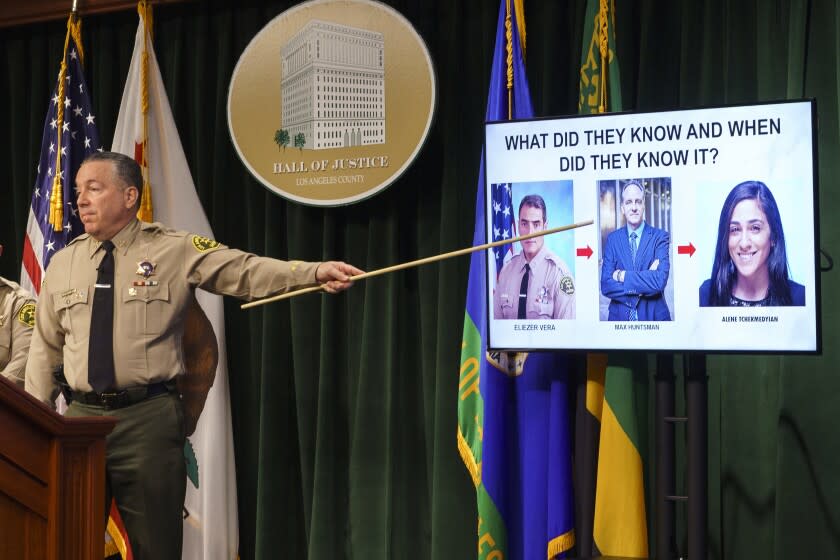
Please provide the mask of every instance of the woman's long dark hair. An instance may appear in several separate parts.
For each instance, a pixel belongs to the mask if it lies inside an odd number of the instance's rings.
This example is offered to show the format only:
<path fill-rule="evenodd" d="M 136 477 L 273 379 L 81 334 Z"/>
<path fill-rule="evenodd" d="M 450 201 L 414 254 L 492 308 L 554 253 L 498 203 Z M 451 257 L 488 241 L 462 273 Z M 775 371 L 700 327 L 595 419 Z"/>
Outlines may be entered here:
<path fill-rule="evenodd" d="M 746 181 L 735 186 L 727 197 L 721 211 L 716 249 L 711 278 L 710 306 L 728 306 L 732 289 L 736 281 L 737 271 L 729 252 L 729 230 L 731 218 L 737 204 L 745 200 L 755 200 L 767 218 L 770 229 L 771 248 L 767 261 L 769 276 L 769 289 L 768 294 L 770 305 L 779 306 L 792 305 L 792 298 L 788 278 L 789 278 L 784 235 L 778 206 L 770 190 L 764 183 L 757 181 Z"/>

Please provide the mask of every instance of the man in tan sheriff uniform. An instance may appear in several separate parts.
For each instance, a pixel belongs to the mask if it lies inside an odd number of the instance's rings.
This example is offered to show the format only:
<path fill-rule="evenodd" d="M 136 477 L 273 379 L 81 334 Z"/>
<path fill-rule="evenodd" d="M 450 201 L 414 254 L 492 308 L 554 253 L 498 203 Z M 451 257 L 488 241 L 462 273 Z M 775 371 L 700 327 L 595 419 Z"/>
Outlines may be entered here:
<path fill-rule="evenodd" d="M 4 278 L 0 277 L 0 374 L 16 384 L 20 387 L 24 388 L 24 374 L 35 318 L 35 301 L 32 295 L 17 284 Z"/>
<path fill-rule="evenodd" d="M 183 447 L 185 439 L 182 403 L 174 390 L 176 376 L 183 373 L 182 339 L 186 309 L 195 288 L 250 300 L 320 283 L 332 294 L 351 286 L 350 276 L 363 272 L 343 262 L 287 262 L 260 257 L 227 247 L 209 239 L 136 220 L 143 175 L 135 161 L 121 154 L 105 152 L 91 154 L 76 173 L 77 205 L 86 232 L 53 256 L 42 287 L 26 376 L 26 390 L 49 405 L 57 393 L 51 372 L 61 362 L 74 398 L 66 416 L 108 415 L 120 420 L 106 441 L 107 498 L 115 496 L 136 559 L 181 559 L 182 513 L 186 481 Z M 99 322 L 93 305 L 108 290 L 113 290 L 113 338 L 107 349 L 113 348 L 112 385 L 97 394 L 91 384 L 103 366 L 102 341 L 111 337 L 92 333 L 91 324 Z M 96 274 L 110 250 L 112 255 L 113 283 L 105 285 Z"/>
<path fill-rule="evenodd" d="M 575 286 L 569 269 L 565 262 L 544 246 L 544 237 L 540 236 L 521 241 L 522 250 L 502 267 L 494 293 L 494 319 L 575 319 Z M 519 235 L 525 235 L 547 229 L 547 216 L 545 202 L 541 196 L 533 194 L 523 197 L 519 207 Z"/>

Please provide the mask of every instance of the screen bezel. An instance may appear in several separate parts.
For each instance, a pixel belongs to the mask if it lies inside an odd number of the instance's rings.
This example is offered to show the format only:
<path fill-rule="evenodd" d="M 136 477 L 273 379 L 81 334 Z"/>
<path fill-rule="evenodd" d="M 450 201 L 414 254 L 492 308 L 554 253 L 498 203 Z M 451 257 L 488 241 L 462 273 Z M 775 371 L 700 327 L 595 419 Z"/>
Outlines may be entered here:
<path fill-rule="evenodd" d="M 485 122 L 485 148 L 482 152 L 484 167 L 487 171 L 487 136 L 490 128 L 497 125 L 518 122 L 584 120 L 621 115 L 657 115 L 702 110 L 728 109 L 797 103 L 810 103 L 810 119 L 812 170 L 812 195 L 813 259 L 814 309 L 813 314 L 814 336 L 812 349 L 791 349 L 769 350 L 765 348 L 753 348 L 739 349 L 715 347 L 695 348 L 679 345 L 672 346 L 654 345 L 630 349 L 620 346 L 597 344 L 583 348 L 562 345 L 531 348 L 523 347 L 498 346 L 493 343 L 491 324 L 498 319 L 494 319 L 493 293 L 490 288 L 489 274 L 495 274 L 495 264 L 489 256 L 489 250 L 484 251 L 486 275 L 485 279 L 487 312 L 485 325 L 486 329 L 488 350 L 518 352 L 549 350 L 576 352 L 640 351 L 655 353 L 689 353 L 784 355 L 793 354 L 822 355 L 821 288 L 819 218 L 820 211 L 819 192 L 818 127 L 816 100 L 812 98 L 797 99 L 683 108 L 668 110 L 610 113 L 587 115 L 572 115 Z M 486 240 L 491 226 L 491 216 L 487 211 L 491 185 L 491 178 L 486 173 L 483 188 L 485 215 L 484 231 Z M 675 242 L 671 239 L 672 256 L 676 250 Z M 600 257 L 600 248 L 593 257 Z"/>

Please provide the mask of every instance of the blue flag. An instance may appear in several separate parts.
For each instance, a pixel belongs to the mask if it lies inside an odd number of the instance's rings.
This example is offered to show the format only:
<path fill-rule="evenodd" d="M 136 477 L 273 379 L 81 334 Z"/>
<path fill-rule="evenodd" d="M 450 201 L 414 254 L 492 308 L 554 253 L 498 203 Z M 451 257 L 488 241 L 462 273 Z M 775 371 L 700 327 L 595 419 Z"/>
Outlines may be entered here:
<path fill-rule="evenodd" d="M 459 450 L 476 486 L 478 509 L 478 555 L 480 559 L 498 557 L 514 560 L 547 559 L 561 556 L 574 545 L 574 513 L 571 477 L 571 444 L 568 377 L 565 356 L 555 353 L 487 353 L 486 336 L 488 305 L 486 266 L 488 261 L 494 262 L 497 275 L 511 246 L 497 247 L 494 261 L 481 253 L 472 253 L 467 293 L 459 388 Z M 521 2 L 509 2 L 501 0 L 486 116 L 487 121 L 530 118 L 534 116 L 524 64 Z M 519 209 L 511 207 L 510 184 L 492 185 L 492 240 L 511 238 Z M 476 197 L 476 215 L 473 245 L 485 244 L 485 171 L 482 157 Z"/>
<path fill-rule="evenodd" d="M 95 117 L 92 112 L 89 92 L 82 69 L 82 56 L 79 19 L 70 15 L 66 45 L 58 80 L 47 110 L 39 160 L 24 243 L 21 276 L 21 285 L 36 295 L 40 292 L 41 278 L 53 254 L 64 247 L 68 242 L 85 231 L 77 210 L 74 180 L 79 167 L 86 156 L 101 148 Z M 60 225 L 56 228 L 52 220 Z"/>

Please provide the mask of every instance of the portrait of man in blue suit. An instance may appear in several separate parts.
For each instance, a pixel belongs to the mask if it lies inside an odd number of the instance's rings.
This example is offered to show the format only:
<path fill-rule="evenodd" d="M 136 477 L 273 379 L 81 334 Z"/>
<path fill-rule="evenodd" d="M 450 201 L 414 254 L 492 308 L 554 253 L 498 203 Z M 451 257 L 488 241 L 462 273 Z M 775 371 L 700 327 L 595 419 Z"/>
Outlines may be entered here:
<path fill-rule="evenodd" d="M 626 224 L 608 235 L 604 248 L 600 284 L 602 294 L 609 299 L 608 321 L 668 321 L 672 319 L 664 294 L 670 271 L 670 237 L 668 232 L 645 223 L 645 197 L 644 188 L 640 182 L 634 180 L 626 183 L 621 190 L 620 205 Z"/>

